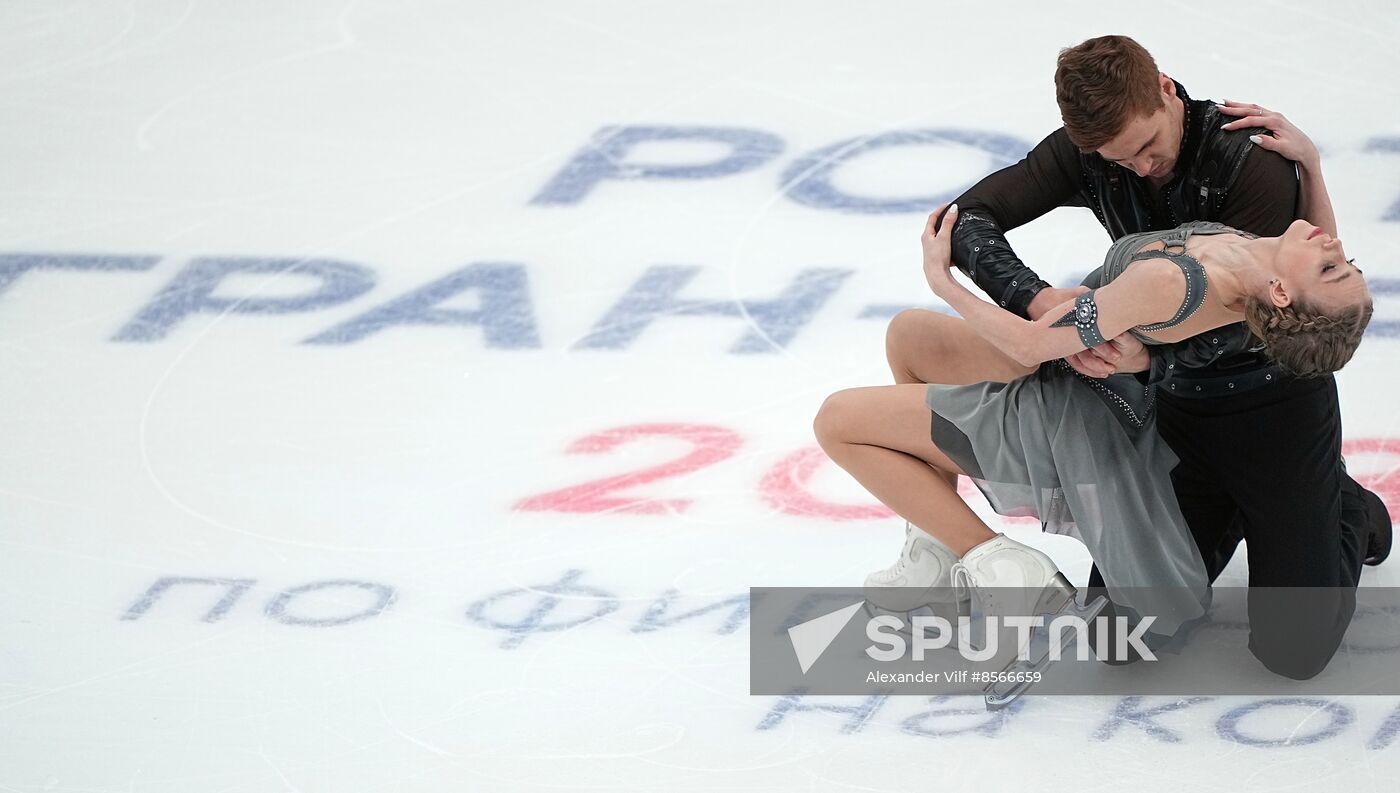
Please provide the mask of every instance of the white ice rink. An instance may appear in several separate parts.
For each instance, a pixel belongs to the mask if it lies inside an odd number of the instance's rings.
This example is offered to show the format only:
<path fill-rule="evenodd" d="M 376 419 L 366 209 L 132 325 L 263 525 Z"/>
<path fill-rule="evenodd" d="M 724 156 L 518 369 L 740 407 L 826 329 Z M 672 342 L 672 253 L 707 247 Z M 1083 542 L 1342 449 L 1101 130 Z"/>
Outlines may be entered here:
<path fill-rule="evenodd" d="M 924 212 L 1058 126 L 1052 72 L 1058 49 L 1110 31 L 1136 36 L 1195 97 L 1245 99 L 1283 110 L 1321 145 L 1343 237 L 1377 290 L 1373 329 L 1340 381 L 1351 470 L 1400 513 L 1400 95 L 1400 15 L 1389 2 L 1085 3 L 218 2 L 5 0 L 0 6 L 0 695 L 0 790 L 4 793 L 356 793 L 559 790 L 754 791 L 1392 791 L 1400 774 L 1400 697 L 1277 702 L 1040 696 L 992 718 L 973 700 L 750 697 L 743 597 L 751 585 L 853 586 L 897 554 L 903 528 L 816 449 L 810 422 L 824 396 L 843 387 L 891 383 L 882 353 L 886 319 L 901 307 L 936 304 L 920 274 L 917 239 Z M 1098 264 L 1109 240 L 1087 211 L 1063 210 L 1011 234 L 1018 251 L 1046 277 L 1066 284 Z M 1080 583 L 1088 560 L 1078 543 L 996 518 L 993 524 L 1045 549 Z M 1364 572 L 1363 585 L 1400 585 L 1400 559 Z M 1245 581 L 1240 557 L 1224 579 Z"/>

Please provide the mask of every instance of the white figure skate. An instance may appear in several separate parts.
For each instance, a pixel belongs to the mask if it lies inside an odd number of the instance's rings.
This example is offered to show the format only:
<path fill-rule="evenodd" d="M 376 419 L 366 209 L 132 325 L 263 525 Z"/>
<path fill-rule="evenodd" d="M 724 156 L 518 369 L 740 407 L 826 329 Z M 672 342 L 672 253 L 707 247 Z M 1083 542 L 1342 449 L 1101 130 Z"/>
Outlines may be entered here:
<path fill-rule="evenodd" d="M 889 567 L 869 574 L 864 581 L 865 599 L 875 610 L 904 614 L 927 607 L 937 614 L 955 623 L 958 612 L 959 599 L 954 588 L 952 571 L 958 560 L 956 554 L 927 533 L 906 521 L 906 538 L 899 559 Z"/>
<path fill-rule="evenodd" d="M 1021 646 L 1016 648 L 1001 676 L 1012 682 L 993 682 L 983 689 L 988 710 L 1004 708 L 1031 687 L 1031 673 L 1041 672 L 1051 664 L 1048 652 L 1049 623 L 1057 616 L 1073 614 L 1089 625 L 1108 602 L 1102 596 L 1081 607 L 1076 600 L 1077 592 L 1046 554 L 998 533 L 995 538 L 970 549 L 954 567 L 953 576 L 958 590 L 966 589 L 983 616 L 998 616 L 999 622 L 1009 615 L 1031 616 L 1043 615 L 1045 625 L 1034 629 Z M 1074 631 L 1062 631 L 1060 637 L 1066 646 L 1074 639 Z M 1030 655 L 1025 661 L 1019 658 L 1020 654 Z"/>

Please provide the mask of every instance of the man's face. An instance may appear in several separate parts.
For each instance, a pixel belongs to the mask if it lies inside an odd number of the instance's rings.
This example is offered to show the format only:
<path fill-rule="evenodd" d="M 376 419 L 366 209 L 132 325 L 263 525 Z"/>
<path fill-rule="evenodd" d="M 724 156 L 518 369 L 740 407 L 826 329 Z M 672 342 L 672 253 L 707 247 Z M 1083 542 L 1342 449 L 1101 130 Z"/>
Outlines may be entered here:
<path fill-rule="evenodd" d="M 1181 141 L 1181 129 L 1165 105 L 1152 114 L 1135 118 L 1117 135 L 1098 149 L 1097 153 L 1105 159 L 1120 164 L 1142 177 L 1163 178 L 1169 175 L 1174 169 L 1179 153 Z"/>

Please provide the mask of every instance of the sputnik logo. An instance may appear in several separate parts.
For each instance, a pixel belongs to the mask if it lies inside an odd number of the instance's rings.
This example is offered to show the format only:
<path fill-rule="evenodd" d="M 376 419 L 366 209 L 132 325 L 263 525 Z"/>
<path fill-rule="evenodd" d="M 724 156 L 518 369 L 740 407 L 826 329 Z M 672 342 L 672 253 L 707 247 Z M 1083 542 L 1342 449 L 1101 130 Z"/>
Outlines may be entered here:
<path fill-rule="evenodd" d="M 788 633 L 802 672 L 805 675 L 865 603 L 862 601 L 788 628 Z"/>

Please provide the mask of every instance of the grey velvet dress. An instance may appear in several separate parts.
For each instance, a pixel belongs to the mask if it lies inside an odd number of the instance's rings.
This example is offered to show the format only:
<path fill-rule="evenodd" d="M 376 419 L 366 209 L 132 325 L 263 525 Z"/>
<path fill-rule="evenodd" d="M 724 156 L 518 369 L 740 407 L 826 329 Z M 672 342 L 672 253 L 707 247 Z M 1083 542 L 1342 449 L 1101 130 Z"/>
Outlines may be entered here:
<path fill-rule="evenodd" d="M 1184 623 L 1202 615 L 1210 600 L 1205 566 L 1174 495 L 1169 473 L 1179 461 L 1154 428 L 1154 389 L 1129 373 L 1098 379 L 1081 376 L 1062 360 L 1042 364 L 1036 372 L 1008 383 L 990 382 L 963 386 L 929 385 L 925 401 L 933 412 L 931 440 L 967 473 L 1000 515 L 1039 517 L 1046 531 L 1075 537 L 1085 544 L 1100 571 L 1112 601 L 1139 616 L 1155 615 L 1150 633 L 1170 636 Z M 1202 265 L 1185 252 L 1186 239 L 1195 234 L 1242 233 L 1215 223 L 1192 223 L 1173 230 L 1130 235 L 1117 241 L 1107 254 L 1104 265 L 1084 282 L 1093 289 L 1110 282 L 1136 261 L 1160 257 L 1180 266 L 1189 285 L 1182 305 L 1171 320 L 1131 331 L 1146 344 L 1160 343 L 1141 334 L 1173 326 L 1189 318 L 1206 300 L 1208 284 Z M 1163 241 L 1167 249 L 1139 252 L 1143 245 Z"/>

